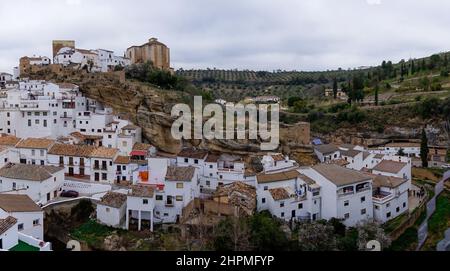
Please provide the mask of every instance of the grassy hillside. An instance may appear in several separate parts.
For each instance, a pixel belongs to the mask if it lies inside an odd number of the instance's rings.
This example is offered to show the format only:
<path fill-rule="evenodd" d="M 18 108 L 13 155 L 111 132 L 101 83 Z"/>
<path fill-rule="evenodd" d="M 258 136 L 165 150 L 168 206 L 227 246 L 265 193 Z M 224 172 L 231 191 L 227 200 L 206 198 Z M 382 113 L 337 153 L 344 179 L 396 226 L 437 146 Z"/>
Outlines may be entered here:
<path fill-rule="evenodd" d="M 205 69 L 207 70 L 178 70 L 177 75 L 190 81 L 196 86 L 211 93 L 214 98 L 226 98 L 231 101 L 238 101 L 247 96 L 272 95 L 277 95 L 286 102 L 291 97 L 299 97 L 303 99 L 320 98 L 324 92 L 324 88 L 332 88 L 335 79 L 339 87 L 349 92 L 356 88 L 364 93 L 364 98 L 373 98 L 374 88 L 377 84 L 381 93 L 388 93 L 380 98 L 387 101 L 392 98 L 389 94 L 393 90 L 401 96 L 411 91 L 416 91 L 422 89 L 428 91 L 438 91 L 444 89 L 450 89 L 450 80 L 447 80 L 449 67 L 449 53 L 441 53 L 429 57 L 393 63 L 385 60 L 380 66 L 361 69 L 308 72 L 294 71 L 275 71 L 271 72 L 263 71 Z"/>

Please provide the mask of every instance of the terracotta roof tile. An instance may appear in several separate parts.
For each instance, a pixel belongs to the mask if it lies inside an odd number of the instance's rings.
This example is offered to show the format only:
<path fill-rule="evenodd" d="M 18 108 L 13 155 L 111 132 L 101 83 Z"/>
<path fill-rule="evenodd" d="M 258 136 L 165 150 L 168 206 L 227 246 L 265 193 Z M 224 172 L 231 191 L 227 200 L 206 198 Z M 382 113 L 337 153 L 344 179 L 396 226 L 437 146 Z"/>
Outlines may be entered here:
<path fill-rule="evenodd" d="M 24 139 L 17 144 L 16 147 L 17 148 L 37 149 L 49 149 L 56 141 L 51 139 L 39 138 L 26 138 L 28 139 Z"/>
<path fill-rule="evenodd" d="M 129 194 L 130 196 L 135 197 L 153 198 L 154 194 L 154 188 L 150 186 L 146 185 L 133 185 L 131 191 Z"/>
<path fill-rule="evenodd" d="M 30 197 L 26 195 L 6 194 L 0 194 L 0 208 L 9 213 L 12 212 L 42 212 L 42 210 Z"/>
<path fill-rule="evenodd" d="M 90 156 L 95 149 L 95 147 L 94 146 L 86 145 L 81 145 L 61 144 L 56 144 L 49 150 L 49 154 L 64 156 L 85 157 L 90 157 Z"/>
<path fill-rule="evenodd" d="M 328 144 L 324 145 L 318 145 L 314 147 L 317 151 L 323 154 L 330 154 L 339 151 L 339 148 L 336 146 L 332 144 Z"/>
<path fill-rule="evenodd" d="M 292 171 L 287 171 L 278 173 L 270 174 L 260 174 L 256 176 L 258 184 L 259 183 L 266 183 L 284 181 L 295 179 L 300 176 L 299 172 L 295 170 L 290 170 Z"/>
<path fill-rule="evenodd" d="M 269 189 L 269 191 L 273 199 L 276 201 L 288 199 L 291 197 L 291 193 L 290 193 L 284 188 L 276 188 L 272 189 Z"/>
<path fill-rule="evenodd" d="M 374 178 L 369 175 L 361 173 L 361 172 L 349 169 L 332 164 L 319 164 L 315 166 L 314 165 L 313 169 L 331 182 L 338 186 L 348 185 L 364 181 L 372 180 Z"/>
<path fill-rule="evenodd" d="M 169 181 L 189 182 L 193 179 L 195 172 L 196 169 L 193 167 L 183 167 L 169 166 L 167 170 L 166 176 L 166 180 Z"/>
<path fill-rule="evenodd" d="M 395 188 L 407 182 L 407 180 L 400 178 L 385 176 L 380 175 L 376 175 L 374 178 L 373 185 L 374 188 L 383 187 Z"/>
<path fill-rule="evenodd" d="M 104 205 L 115 208 L 119 208 L 123 206 L 127 200 L 127 195 L 125 194 L 113 192 L 109 191 L 111 192 L 107 192 L 107 194 L 102 197 L 100 203 L 98 204 Z"/>
<path fill-rule="evenodd" d="M 121 164 L 123 165 L 130 164 L 131 160 L 131 157 L 129 156 L 118 156 L 114 162 L 116 164 Z"/>
<path fill-rule="evenodd" d="M 114 159 L 118 152 L 118 149 L 112 148 L 98 147 L 97 149 L 96 147 L 90 155 L 90 157 L 95 158 Z"/>
<path fill-rule="evenodd" d="M 32 165 L 18 164 L 9 164 L 0 169 L 0 176 L 6 178 L 21 180 L 36 181 L 44 181 L 52 177 L 52 174 L 65 170 L 63 168 L 51 166 Z"/>
<path fill-rule="evenodd" d="M 407 164 L 405 163 L 387 160 L 383 160 L 377 165 L 372 169 L 374 170 L 384 172 L 393 173 L 397 173 L 401 171 Z"/>
<path fill-rule="evenodd" d="M 11 216 L 10 216 L 5 219 L 0 219 L 0 235 L 4 233 L 10 229 L 17 223 L 17 219 Z"/>
<path fill-rule="evenodd" d="M 152 149 L 152 145 L 151 144 L 141 143 L 135 143 L 133 147 L 133 151 L 148 151 L 151 147 Z"/>
<path fill-rule="evenodd" d="M 14 146 L 18 143 L 20 142 L 21 138 L 18 138 L 14 136 L 3 134 L 1 134 L 0 137 L 0 145 L 10 146 Z"/>

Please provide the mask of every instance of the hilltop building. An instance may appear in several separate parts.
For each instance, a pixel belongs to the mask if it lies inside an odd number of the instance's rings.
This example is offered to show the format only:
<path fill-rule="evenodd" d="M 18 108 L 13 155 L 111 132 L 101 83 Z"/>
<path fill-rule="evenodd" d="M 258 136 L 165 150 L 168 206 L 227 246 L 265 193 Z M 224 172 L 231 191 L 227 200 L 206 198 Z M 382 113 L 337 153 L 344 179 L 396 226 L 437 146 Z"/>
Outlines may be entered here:
<path fill-rule="evenodd" d="M 160 42 L 155 38 L 151 38 L 148 43 L 146 43 L 140 46 L 132 46 L 128 48 L 126 52 L 126 56 L 130 59 L 132 64 L 149 62 L 149 61 L 153 63 L 154 67 L 164 70 L 170 70 L 170 49 L 164 44 Z"/>

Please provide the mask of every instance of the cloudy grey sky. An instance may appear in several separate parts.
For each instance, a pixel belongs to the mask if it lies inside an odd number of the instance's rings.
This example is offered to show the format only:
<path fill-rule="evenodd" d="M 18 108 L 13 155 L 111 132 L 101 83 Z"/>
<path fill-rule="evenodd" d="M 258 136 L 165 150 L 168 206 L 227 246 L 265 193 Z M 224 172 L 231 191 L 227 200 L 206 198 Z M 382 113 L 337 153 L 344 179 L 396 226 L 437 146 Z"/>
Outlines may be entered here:
<path fill-rule="evenodd" d="M 0 71 L 10 71 L 17 63 L 20 56 L 44 55 L 51 56 L 51 40 L 56 39 L 75 39 L 79 48 L 93 49 L 100 48 L 111 49 L 122 55 L 128 46 L 144 44 L 152 35 L 171 47 L 173 68 L 212 68 L 270 70 L 278 69 L 295 70 L 320 70 L 375 65 L 386 59 L 397 61 L 404 58 L 425 56 L 437 52 L 450 50 L 450 15 L 450 1 L 442 0 L 239 0 L 45 0 L 0 0 Z"/>

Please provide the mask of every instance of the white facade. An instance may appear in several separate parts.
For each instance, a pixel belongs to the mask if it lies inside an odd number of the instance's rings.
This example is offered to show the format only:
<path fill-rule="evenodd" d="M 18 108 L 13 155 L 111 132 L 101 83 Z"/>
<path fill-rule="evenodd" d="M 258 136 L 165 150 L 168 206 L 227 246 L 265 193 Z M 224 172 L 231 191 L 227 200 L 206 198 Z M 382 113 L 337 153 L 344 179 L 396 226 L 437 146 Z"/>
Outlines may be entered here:
<path fill-rule="evenodd" d="M 1 209 L 0 205 L 0 217 L 11 216 L 17 218 L 17 224 L 18 232 L 31 236 L 37 239 L 44 240 L 44 218 L 43 211 L 33 212 L 7 212 Z"/>
<path fill-rule="evenodd" d="M 411 183 L 402 179 L 392 180 L 392 182 L 388 176 L 388 182 L 384 182 L 379 184 L 377 188 L 374 188 L 374 194 L 373 198 L 374 208 L 374 218 L 378 221 L 383 223 L 393 219 L 406 212 L 409 210 L 409 192 Z"/>
<path fill-rule="evenodd" d="M 327 219 L 327 220 L 333 218 L 342 219 L 344 224 L 347 226 L 353 226 L 362 221 L 373 218 L 372 185 L 372 179 L 368 176 L 366 180 L 359 181 L 359 179 L 354 180 L 348 179 L 347 184 L 337 184 L 337 182 L 329 179 L 317 171 L 317 165 L 315 170 L 314 168 L 301 169 L 300 172 L 313 180 L 321 186 L 322 200 L 322 218 Z M 333 167 L 342 172 L 350 169 L 337 169 L 338 166 L 332 165 L 320 165 L 327 167 Z"/>
<path fill-rule="evenodd" d="M 90 72 L 105 72 L 114 71 L 115 67 L 119 66 L 124 67 L 129 66 L 131 63 L 130 59 L 114 55 L 114 52 L 107 50 L 102 49 L 94 50 L 75 49 L 66 47 L 61 49 L 57 54 L 54 59 L 54 64 L 60 64 L 66 67 L 70 65 L 77 69 L 86 69 Z"/>
<path fill-rule="evenodd" d="M 44 166 L 26 165 L 11 164 L 13 165 L 8 165 L 0 169 L 0 192 L 15 194 L 27 195 L 35 202 L 43 205 L 57 197 L 64 182 L 64 170 L 60 168 Z M 21 172 L 41 172 L 40 176 L 22 175 Z M 17 175 L 17 177 L 10 177 L 13 175 Z M 49 176 L 47 177 L 42 176 Z"/>

